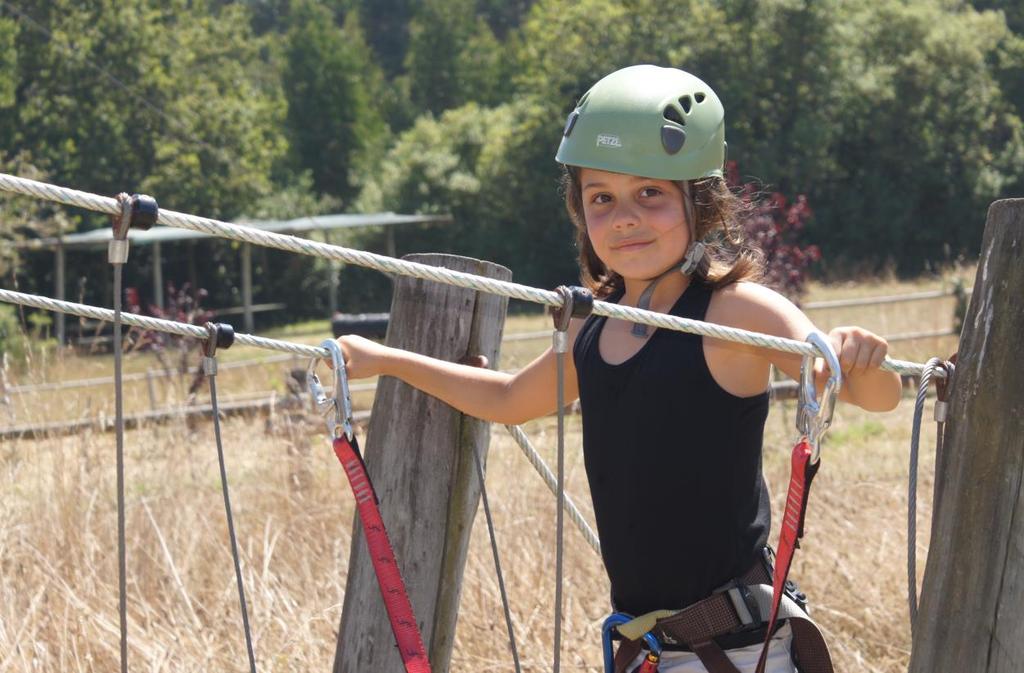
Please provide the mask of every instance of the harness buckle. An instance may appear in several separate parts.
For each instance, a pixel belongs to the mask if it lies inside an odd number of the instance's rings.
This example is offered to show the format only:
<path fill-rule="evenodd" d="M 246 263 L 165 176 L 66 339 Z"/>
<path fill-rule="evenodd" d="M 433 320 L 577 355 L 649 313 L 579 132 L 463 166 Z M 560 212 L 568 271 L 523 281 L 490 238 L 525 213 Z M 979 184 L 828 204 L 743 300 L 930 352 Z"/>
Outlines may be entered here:
<path fill-rule="evenodd" d="M 784 588 L 784 592 L 790 599 L 794 601 L 800 609 L 809 614 L 808 603 L 808 598 L 806 594 L 802 592 L 794 581 L 786 579 Z"/>
<path fill-rule="evenodd" d="M 733 633 L 743 632 L 760 625 L 764 622 L 759 605 L 749 587 L 738 580 L 733 580 L 716 592 L 723 594 L 728 598 L 738 618 L 740 625 L 734 629 Z"/>
<path fill-rule="evenodd" d="M 805 355 L 801 364 L 801 377 L 798 398 L 797 429 L 807 440 L 812 449 L 811 464 L 816 464 L 820 457 L 820 444 L 831 423 L 836 402 L 842 383 L 842 373 L 838 358 L 825 334 L 815 329 L 808 335 L 806 340 L 817 348 L 829 369 L 830 374 L 823 388 L 820 401 L 817 396 L 814 367 L 818 355 Z"/>
<path fill-rule="evenodd" d="M 762 623 L 759 606 L 752 593 L 746 585 L 738 584 L 725 592 L 732 604 L 741 623 L 739 630 L 742 631 Z"/>

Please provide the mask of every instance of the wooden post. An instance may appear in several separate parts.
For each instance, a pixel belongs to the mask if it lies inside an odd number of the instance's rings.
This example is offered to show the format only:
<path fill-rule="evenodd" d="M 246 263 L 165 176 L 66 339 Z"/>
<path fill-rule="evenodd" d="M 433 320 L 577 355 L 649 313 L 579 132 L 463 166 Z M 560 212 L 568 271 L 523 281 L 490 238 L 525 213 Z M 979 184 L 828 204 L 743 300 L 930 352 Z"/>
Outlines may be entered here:
<path fill-rule="evenodd" d="M 486 453 L 490 430 L 488 423 L 462 415 L 443 403 L 387 376 L 380 378 L 364 453 L 368 470 L 381 501 L 382 512 L 435 673 L 448 670 L 450 660 L 469 536 L 480 496 L 472 452 Z M 451 361 L 483 354 L 495 368 L 508 300 L 504 298 L 437 283 L 401 277 L 396 280 L 386 344 Z M 403 670 L 358 519 L 353 528 L 348 578 L 334 667 L 334 673 L 390 672 Z M 406 256 L 414 261 L 506 280 L 511 278 L 511 271 L 495 264 L 462 257 L 429 254 Z"/>
<path fill-rule="evenodd" d="M 914 634 L 909 673 L 1007 673 L 1024 670 L 1024 408 L 1024 365 L 1019 354 L 1024 325 L 1020 299 L 1024 294 L 1024 199 L 996 201 L 989 209 L 979 266 L 961 340 L 958 362 L 951 395 L 944 450 L 936 462 L 936 497 L 931 538 L 919 615 Z"/>
<path fill-rule="evenodd" d="M 151 410 L 156 411 L 157 409 L 157 403 L 154 382 L 154 374 L 153 370 L 146 370 L 146 379 L 148 394 L 150 402 Z"/>
<path fill-rule="evenodd" d="M 328 268 L 328 319 L 333 318 L 334 314 L 338 311 L 337 292 L 338 288 L 338 277 L 341 265 L 337 260 L 330 259 L 327 264 Z M 326 229 L 324 232 L 324 241 L 328 244 L 332 243 L 330 232 Z"/>

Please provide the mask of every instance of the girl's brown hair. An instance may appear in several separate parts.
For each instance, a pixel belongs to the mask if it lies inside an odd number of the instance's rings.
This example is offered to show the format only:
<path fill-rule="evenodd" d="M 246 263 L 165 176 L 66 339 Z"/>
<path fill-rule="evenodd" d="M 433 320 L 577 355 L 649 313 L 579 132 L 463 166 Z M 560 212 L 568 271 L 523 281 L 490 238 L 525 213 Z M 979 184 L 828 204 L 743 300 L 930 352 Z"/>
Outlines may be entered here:
<path fill-rule="evenodd" d="M 729 188 L 724 179 L 713 177 L 691 181 L 674 181 L 685 199 L 693 199 L 686 212 L 693 215 L 695 221 L 691 230 L 696 232 L 693 242 L 702 241 L 706 247 L 705 254 L 693 276 L 700 278 L 715 289 L 740 281 L 761 279 L 764 271 L 764 257 L 760 250 L 750 245 L 745 239 L 742 220 L 750 207 Z M 600 299 L 624 288 L 623 277 L 608 268 L 597 256 L 587 233 L 578 168 L 565 165 L 562 180 L 562 186 L 567 210 L 575 227 L 581 282 Z"/>

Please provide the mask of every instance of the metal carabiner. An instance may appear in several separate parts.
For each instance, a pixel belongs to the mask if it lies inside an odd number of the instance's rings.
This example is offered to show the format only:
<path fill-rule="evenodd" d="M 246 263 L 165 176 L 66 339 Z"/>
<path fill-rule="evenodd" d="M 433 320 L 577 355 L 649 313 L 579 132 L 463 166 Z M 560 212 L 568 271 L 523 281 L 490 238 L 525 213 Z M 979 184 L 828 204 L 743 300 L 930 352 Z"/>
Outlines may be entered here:
<path fill-rule="evenodd" d="M 614 648 L 612 642 L 612 633 L 618 626 L 633 621 L 634 616 L 621 612 L 615 612 L 605 619 L 602 626 L 602 642 L 604 658 L 605 673 L 614 673 Z M 662 645 L 652 633 L 648 632 L 642 635 L 649 651 L 644 663 L 648 664 L 648 670 L 656 670 L 662 653 Z"/>
<path fill-rule="evenodd" d="M 798 431 L 805 437 L 812 448 L 811 464 L 817 463 L 820 457 L 820 443 L 831 423 L 837 397 L 842 384 L 842 373 L 838 357 L 825 334 L 816 330 L 808 335 L 806 340 L 818 349 L 830 371 L 830 375 L 823 388 L 820 400 L 817 398 L 814 367 L 818 355 L 807 355 L 802 359 L 796 423 Z"/>
<path fill-rule="evenodd" d="M 352 405 L 343 354 L 339 345 L 334 339 L 327 339 L 319 345 L 329 351 L 334 374 L 334 384 L 333 397 L 328 397 L 315 371 L 320 358 L 312 359 L 307 370 L 307 383 L 314 405 L 318 412 L 326 416 L 327 429 L 332 438 L 339 438 L 343 435 L 350 440 L 354 437 Z"/>

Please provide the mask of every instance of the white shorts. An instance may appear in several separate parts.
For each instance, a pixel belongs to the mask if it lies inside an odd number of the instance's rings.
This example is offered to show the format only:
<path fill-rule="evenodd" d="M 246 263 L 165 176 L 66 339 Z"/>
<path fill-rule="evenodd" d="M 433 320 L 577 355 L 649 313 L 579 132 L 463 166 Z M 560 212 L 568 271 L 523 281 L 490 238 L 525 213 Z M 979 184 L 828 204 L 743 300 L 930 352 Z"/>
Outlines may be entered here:
<path fill-rule="evenodd" d="M 771 640 L 765 669 L 765 673 L 797 673 L 791 658 L 792 635 L 789 623 L 785 625 L 775 633 Z M 689 652 L 664 651 L 658 669 L 659 673 L 708 673 L 696 654 Z M 727 650 L 724 652 L 741 673 L 754 673 L 762 648 L 762 642 L 749 646 Z M 629 673 L 644 660 L 645 653 L 638 656 L 625 670 Z"/>

